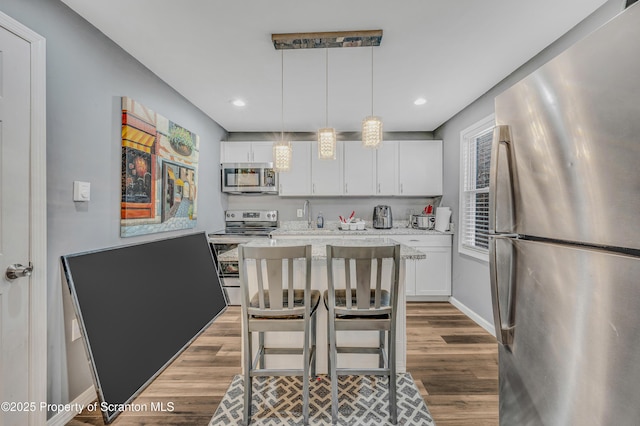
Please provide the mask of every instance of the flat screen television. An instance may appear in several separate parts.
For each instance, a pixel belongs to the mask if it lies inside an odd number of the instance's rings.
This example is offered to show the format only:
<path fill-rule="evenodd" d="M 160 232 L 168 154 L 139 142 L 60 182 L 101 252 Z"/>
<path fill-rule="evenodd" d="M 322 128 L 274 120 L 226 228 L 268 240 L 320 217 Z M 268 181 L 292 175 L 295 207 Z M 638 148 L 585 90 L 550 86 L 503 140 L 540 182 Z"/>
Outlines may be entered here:
<path fill-rule="evenodd" d="M 109 423 L 167 366 L 219 315 L 226 309 L 227 303 L 219 281 L 207 236 L 204 232 L 149 242 L 62 256 L 62 262 L 90 362 L 104 420 Z"/>

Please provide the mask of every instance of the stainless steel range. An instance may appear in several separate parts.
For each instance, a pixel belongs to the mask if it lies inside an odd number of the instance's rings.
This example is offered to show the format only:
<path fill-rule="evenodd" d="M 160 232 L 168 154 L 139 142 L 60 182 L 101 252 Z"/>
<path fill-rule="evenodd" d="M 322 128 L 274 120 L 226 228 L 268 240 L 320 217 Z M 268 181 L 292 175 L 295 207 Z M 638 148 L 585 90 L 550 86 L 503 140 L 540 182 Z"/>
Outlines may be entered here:
<path fill-rule="evenodd" d="M 240 305 L 240 288 L 238 262 L 221 260 L 219 258 L 221 254 L 234 249 L 240 244 L 259 238 L 268 238 L 269 233 L 278 228 L 278 210 L 227 210 L 225 214 L 225 229 L 209 234 L 209 239 L 214 256 L 219 277 L 230 305 Z"/>

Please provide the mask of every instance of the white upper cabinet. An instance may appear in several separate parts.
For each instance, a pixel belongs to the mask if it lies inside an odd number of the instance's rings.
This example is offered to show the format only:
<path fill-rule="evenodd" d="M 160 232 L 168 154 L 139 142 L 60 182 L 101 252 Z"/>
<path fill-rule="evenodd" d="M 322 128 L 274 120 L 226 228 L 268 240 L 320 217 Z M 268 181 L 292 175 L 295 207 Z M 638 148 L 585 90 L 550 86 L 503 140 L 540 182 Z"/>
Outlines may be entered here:
<path fill-rule="evenodd" d="M 376 150 L 363 147 L 360 141 L 344 141 L 344 195 L 351 196 L 355 196 L 376 195 Z"/>
<path fill-rule="evenodd" d="M 312 142 L 311 161 L 312 190 L 310 195 L 317 196 L 326 196 L 343 195 L 343 185 L 344 181 L 343 170 L 343 141 L 337 141 L 336 152 L 336 160 L 323 160 L 318 158 L 317 149 L 317 141 Z"/>
<path fill-rule="evenodd" d="M 383 141 L 381 145 L 376 151 L 376 183 L 375 194 L 382 196 L 399 195 L 398 174 L 398 141 Z"/>
<path fill-rule="evenodd" d="M 441 140 L 420 140 L 418 141 L 398 141 L 398 195 L 403 196 L 433 196 L 442 195 L 443 179 L 443 149 Z"/>
<path fill-rule="evenodd" d="M 273 162 L 273 157 L 272 150 L 273 142 L 267 141 L 262 141 L 258 142 L 221 142 L 221 162 L 224 163 L 262 162 Z"/>
<path fill-rule="evenodd" d="M 292 142 L 292 165 L 289 171 L 279 173 L 279 196 L 307 196 L 311 194 L 311 149 L 312 145 L 310 141 L 301 141 L 297 142 Z"/>

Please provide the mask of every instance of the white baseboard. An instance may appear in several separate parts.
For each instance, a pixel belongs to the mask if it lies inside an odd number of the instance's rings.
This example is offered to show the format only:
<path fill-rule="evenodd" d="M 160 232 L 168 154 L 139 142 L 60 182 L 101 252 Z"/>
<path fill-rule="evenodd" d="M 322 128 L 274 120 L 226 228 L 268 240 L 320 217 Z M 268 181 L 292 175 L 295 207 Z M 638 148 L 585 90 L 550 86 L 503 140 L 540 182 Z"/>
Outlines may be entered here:
<path fill-rule="evenodd" d="M 451 297 L 449 302 L 461 311 L 480 326 L 488 332 L 495 337 L 495 329 L 492 324 L 487 321 L 461 302 L 453 297 Z"/>
<path fill-rule="evenodd" d="M 51 418 L 47 420 L 47 426 L 64 426 L 76 416 L 81 411 L 60 411 L 55 415 Z M 91 403 L 96 399 L 97 395 L 94 387 L 91 386 L 81 394 L 74 400 L 67 405 L 71 405 L 80 407 L 80 406 L 84 407 Z"/>

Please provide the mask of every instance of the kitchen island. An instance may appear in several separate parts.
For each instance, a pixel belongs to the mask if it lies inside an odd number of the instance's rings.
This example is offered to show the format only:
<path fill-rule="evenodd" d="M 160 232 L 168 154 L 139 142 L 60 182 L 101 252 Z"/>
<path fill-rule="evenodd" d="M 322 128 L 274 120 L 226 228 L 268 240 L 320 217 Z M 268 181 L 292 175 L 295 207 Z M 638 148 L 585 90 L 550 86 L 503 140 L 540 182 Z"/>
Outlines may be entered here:
<path fill-rule="evenodd" d="M 336 238 L 316 239 L 272 239 L 255 239 L 245 245 L 258 247 L 275 246 L 312 245 L 312 277 L 311 287 L 324 292 L 327 288 L 326 245 L 361 246 L 391 245 L 398 243 L 394 240 L 387 238 L 355 239 Z M 407 260 L 425 259 L 425 254 L 408 246 L 401 244 L 401 259 L 397 317 L 397 337 L 396 341 L 397 359 L 396 367 L 399 373 L 406 372 L 406 345 L 405 274 L 405 265 Z M 317 372 L 321 374 L 327 374 L 327 312 L 322 301 L 318 309 L 317 340 Z M 340 345 L 347 340 L 351 346 L 377 345 L 378 337 L 377 332 L 339 332 L 337 338 Z M 302 345 L 302 333 L 280 333 L 266 333 L 266 342 L 272 346 Z M 339 365 L 343 367 L 361 367 L 363 362 L 377 364 L 377 355 L 347 354 L 340 354 Z M 289 356 L 267 357 L 267 368 L 286 368 L 299 361 L 299 356 Z M 227 261 L 237 261 L 237 249 L 233 249 L 220 255 L 220 260 Z M 383 265 L 383 273 L 390 273 L 389 265 Z M 254 285 L 255 280 L 250 274 L 249 279 L 250 288 Z M 344 283 L 336 283 L 337 288 L 344 287 Z M 253 346 L 257 346 L 257 336 Z"/>

